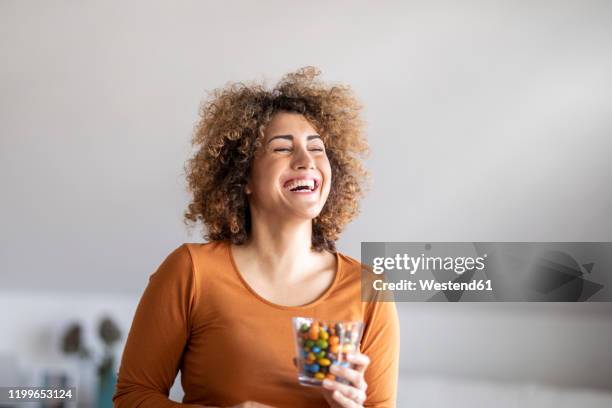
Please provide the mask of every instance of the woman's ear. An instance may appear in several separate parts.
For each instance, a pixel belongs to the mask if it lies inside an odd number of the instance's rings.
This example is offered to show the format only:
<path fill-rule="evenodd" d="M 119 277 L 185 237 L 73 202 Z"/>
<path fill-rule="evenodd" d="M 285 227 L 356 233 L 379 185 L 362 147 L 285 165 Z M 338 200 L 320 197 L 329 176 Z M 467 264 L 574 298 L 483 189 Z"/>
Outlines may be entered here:
<path fill-rule="evenodd" d="M 251 194 L 252 192 L 249 186 L 249 182 L 247 180 L 247 184 L 246 182 L 244 190 L 247 195 Z"/>

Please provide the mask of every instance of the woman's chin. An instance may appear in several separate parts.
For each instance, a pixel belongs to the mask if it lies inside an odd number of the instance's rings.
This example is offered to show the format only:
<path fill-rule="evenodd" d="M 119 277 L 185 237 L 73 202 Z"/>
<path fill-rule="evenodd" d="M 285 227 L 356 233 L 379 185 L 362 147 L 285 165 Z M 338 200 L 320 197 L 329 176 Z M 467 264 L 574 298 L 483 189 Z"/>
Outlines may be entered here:
<path fill-rule="evenodd" d="M 313 208 L 300 210 L 292 209 L 291 213 L 292 217 L 298 220 L 310 221 L 319 216 L 320 212 L 321 212 L 319 208 L 317 207 L 318 208 Z"/>

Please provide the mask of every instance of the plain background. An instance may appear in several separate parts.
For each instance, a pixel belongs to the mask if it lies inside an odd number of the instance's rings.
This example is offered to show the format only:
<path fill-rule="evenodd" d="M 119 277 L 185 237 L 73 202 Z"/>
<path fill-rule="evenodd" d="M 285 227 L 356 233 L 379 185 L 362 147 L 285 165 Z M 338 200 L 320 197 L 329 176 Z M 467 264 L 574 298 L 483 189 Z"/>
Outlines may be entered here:
<path fill-rule="evenodd" d="M 2 324 L 0 351 L 34 361 L 54 355 L 59 330 L 71 319 L 80 319 L 92 333 L 95 317 L 110 312 L 126 331 L 149 275 L 174 248 L 185 242 L 202 242 L 197 230 L 187 231 L 180 219 L 188 201 L 182 167 L 191 153 L 190 138 L 205 93 L 230 81 L 264 81 L 271 86 L 285 73 L 309 64 L 321 68 L 325 82 L 350 84 L 363 103 L 371 154 L 366 163 L 374 181 L 358 218 L 345 229 L 338 250 L 359 259 L 360 241 L 612 241 L 612 138 L 612 3 L 605 1 L 420 1 L 416 2 L 312 1 L 306 2 L 12 1 L 0 3 L 0 186 L 0 304 Z M 612 389 L 612 304 L 398 304 L 402 326 L 402 374 L 432 374 Z"/>
<path fill-rule="evenodd" d="M 160 261 L 159 257 L 184 241 L 201 239 L 196 232 L 188 236 L 180 221 L 187 199 L 182 167 L 191 150 L 189 142 L 204 93 L 231 81 L 266 80 L 272 85 L 281 75 L 305 65 L 319 66 L 325 80 L 350 84 L 364 104 L 371 152 L 367 167 L 372 171 L 373 188 L 362 206 L 362 215 L 347 228 L 338 246 L 348 254 L 359 258 L 360 241 L 606 241 L 612 238 L 611 152 L 612 92 L 611 4 L 607 2 L 391 2 L 375 6 L 369 2 L 222 2 L 45 2 L 2 1 L 1 49 L 2 66 L 0 178 L 2 184 L 1 247 L 3 282 L 6 288 L 79 290 L 86 288 L 137 293 L 142 289 L 142 276 Z"/>

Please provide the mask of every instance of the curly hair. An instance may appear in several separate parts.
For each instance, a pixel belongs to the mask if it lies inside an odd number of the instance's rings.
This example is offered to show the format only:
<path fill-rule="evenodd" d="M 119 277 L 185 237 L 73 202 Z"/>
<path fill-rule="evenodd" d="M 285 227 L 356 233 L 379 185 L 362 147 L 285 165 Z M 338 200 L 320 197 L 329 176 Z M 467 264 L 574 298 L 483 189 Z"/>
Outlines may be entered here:
<path fill-rule="evenodd" d="M 301 113 L 319 133 L 325 145 L 332 172 L 332 180 L 329 196 L 319 215 L 312 222 L 312 248 L 319 252 L 325 249 L 336 253 L 335 243 L 346 224 L 359 214 L 359 201 L 369 187 L 369 174 L 362 165 L 360 156 L 365 157 L 369 152 L 369 147 L 363 135 L 364 123 L 359 114 L 362 108 L 349 86 L 343 85 L 328 86 L 317 79 L 321 72 L 315 67 L 304 67 L 283 77 L 271 91 L 259 84 L 232 83 L 211 92 L 201 106 L 199 119 L 191 143 L 197 150 L 185 165 L 188 190 L 193 198 L 184 213 L 184 223 L 192 225 L 201 220 L 208 230 L 208 234 L 203 233 L 204 239 L 212 241 L 228 240 L 237 245 L 242 244 L 248 239 L 251 227 L 249 205 L 245 191 L 245 187 L 254 155 L 262 145 L 265 127 L 276 112 Z"/>

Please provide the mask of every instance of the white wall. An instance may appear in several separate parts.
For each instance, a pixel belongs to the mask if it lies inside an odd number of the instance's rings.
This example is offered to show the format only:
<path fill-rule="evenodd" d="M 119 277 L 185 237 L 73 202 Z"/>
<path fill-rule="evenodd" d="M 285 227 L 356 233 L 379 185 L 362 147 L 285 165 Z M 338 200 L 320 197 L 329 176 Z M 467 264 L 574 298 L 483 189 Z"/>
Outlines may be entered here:
<path fill-rule="evenodd" d="M 510 302 L 506 303 L 398 303 L 402 331 L 401 348 L 401 373 L 407 376 L 425 375 L 472 379 L 544 384 L 561 387 L 577 387 L 612 389 L 612 303 L 602 304 L 543 303 L 535 304 Z"/>
<path fill-rule="evenodd" d="M 320 66 L 327 80 L 352 84 L 365 105 L 372 153 L 368 165 L 373 174 L 373 190 L 364 203 L 361 217 L 349 226 L 338 246 L 358 258 L 360 241 L 576 241 L 612 240 L 612 191 L 609 187 L 612 116 L 612 50 L 610 46 L 612 3 L 605 1 L 574 1 L 386 2 L 375 6 L 370 2 L 253 2 L 63 1 L 41 2 L 4 1 L 0 3 L 0 40 L 2 91 L 0 95 L 0 183 L 3 187 L 0 238 L 2 285 L 6 288 L 139 292 L 145 277 L 172 248 L 185 241 L 198 241 L 198 234 L 188 234 L 179 220 L 187 201 L 182 167 L 190 152 L 189 139 L 204 92 L 234 80 L 267 79 L 270 84 L 282 74 L 307 64 Z"/>

